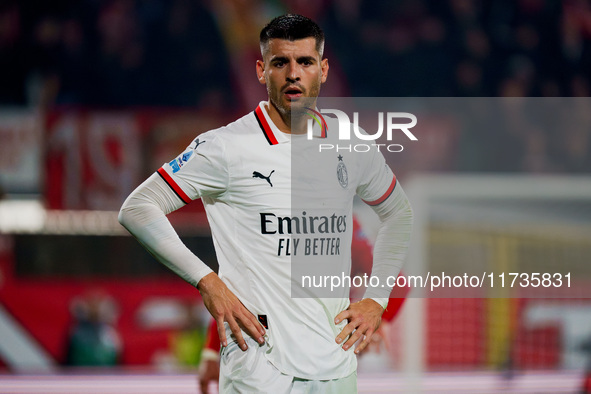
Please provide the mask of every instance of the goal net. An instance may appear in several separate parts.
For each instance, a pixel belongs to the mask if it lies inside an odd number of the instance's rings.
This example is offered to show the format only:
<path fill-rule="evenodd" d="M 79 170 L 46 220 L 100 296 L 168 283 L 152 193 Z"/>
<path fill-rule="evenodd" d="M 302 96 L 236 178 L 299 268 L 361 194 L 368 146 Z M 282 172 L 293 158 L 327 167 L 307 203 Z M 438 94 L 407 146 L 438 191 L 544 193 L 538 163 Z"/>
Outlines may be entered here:
<path fill-rule="evenodd" d="M 588 359 L 591 336 L 591 267 L 589 260 L 591 243 L 591 178 L 579 176 L 479 175 L 436 175 L 411 177 L 404 183 L 405 190 L 412 204 L 415 218 L 410 251 L 404 270 L 407 277 L 423 278 L 423 285 L 416 283 L 397 323 L 396 342 L 400 346 L 397 365 L 404 373 L 414 391 L 420 391 L 422 376 L 429 371 L 505 371 L 541 370 L 548 371 L 583 370 Z"/>

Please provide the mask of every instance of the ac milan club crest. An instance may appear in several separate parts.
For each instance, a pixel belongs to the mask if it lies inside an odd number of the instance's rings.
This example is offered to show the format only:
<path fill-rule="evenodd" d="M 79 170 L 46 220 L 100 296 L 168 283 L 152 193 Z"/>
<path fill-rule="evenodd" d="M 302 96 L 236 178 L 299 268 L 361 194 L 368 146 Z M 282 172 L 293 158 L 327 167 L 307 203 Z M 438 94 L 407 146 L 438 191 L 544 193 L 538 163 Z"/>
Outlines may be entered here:
<path fill-rule="evenodd" d="M 342 155 L 339 155 L 338 157 L 337 174 L 337 178 L 341 187 L 346 188 L 348 185 L 348 173 L 345 164 L 344 164 Z"/>

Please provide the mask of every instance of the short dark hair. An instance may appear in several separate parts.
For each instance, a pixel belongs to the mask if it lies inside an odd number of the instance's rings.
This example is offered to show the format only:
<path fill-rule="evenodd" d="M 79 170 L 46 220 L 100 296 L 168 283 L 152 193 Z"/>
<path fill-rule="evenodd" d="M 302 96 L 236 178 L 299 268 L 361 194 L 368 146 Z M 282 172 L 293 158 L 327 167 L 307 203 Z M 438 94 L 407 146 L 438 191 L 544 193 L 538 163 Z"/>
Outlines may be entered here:
<path fill-rule="evenodd" d="M 323 53 L 325 36 L 321 28 L 311 19 L 301 15 L 295 14 L 286 14 L 275 18 L 268 23 L 261 31 L 260 36 L 260 45 L 262 54 L 264 55 L 265 47 L 271 39 L 284 39 L 292 41 L 312 37 L 316 39 L 316 49 L 322 58 Z"/>

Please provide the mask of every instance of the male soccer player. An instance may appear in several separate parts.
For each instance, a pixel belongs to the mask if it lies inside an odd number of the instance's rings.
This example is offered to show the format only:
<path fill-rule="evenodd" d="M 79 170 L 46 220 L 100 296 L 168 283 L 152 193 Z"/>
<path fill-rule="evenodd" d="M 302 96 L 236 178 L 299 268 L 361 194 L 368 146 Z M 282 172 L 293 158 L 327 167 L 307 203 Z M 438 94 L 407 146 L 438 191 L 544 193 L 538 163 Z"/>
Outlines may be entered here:
<path fill-rule="evenodd" d="M 222 392 L 328 392 L 343 393 L 356 392 L 356 359 L 351 349 L 360 338 L 355 353 L 364 348 L 379 325 L 391 288 L 370 288 L 361 301 L 351 304 L 348 298 L 292 298 L 292 262 L 296 254 L 307 264 L 325 267 L 328 260 L 350 268 L 352 201 L 355 194 L 374 207 L 382 223 L 375 247 L 372 274 L 380 278 L 396 277 L 402 265 L 410 236 L 412 213 L 407 199 L 381 154 L 376 151 L 363 156 L 349 152 L 333 157 L 323 156 L 320 163 L 300 159 L 319 157 L 306 148 L 306 108 L 314 108 L 321 86 L 328 77 L 328 60 L 323 58 L 324 35 L 316 23 L 300 15 L 286 15 L 273 19 L 260 33 L 262 59 L 256 62 L 258 80 L 267 87 L 268 101 L 260 103 L 255 111 L 224 127 L 201 134 L 177 158 L 165 164 L 130 195 L 121 209 L 120 222 L 157 258 L 198 289 L 206 306 L 216 321 L 222 346 L 220 366 L 220 388 Z M 220 267 L 218 276 L 183 245 L 164 215 L 199 197 L 204 202 Z M 305 147 L 293 158 L 292 143 L 296 140 Z M 308 170 L 300 173 L 292 165 L 292 158 Z M 299 252 L 294 243 L 301 241 Z M 287 241 L 292 241 L 288 254 Z M 328 138 L 323 132 L 318 138 Z"/>

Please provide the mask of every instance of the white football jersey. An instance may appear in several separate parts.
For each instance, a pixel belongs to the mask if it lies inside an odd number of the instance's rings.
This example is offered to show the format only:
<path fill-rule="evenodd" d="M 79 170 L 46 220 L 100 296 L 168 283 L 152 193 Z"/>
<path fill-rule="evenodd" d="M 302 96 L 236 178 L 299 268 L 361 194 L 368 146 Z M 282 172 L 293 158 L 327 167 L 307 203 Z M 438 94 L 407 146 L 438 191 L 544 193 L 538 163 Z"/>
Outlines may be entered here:
<path fill-rule="evenodd" d="M 380 152 L 318 152 L 318 142 L 336 143 L 336 133 L 331 137 L 331 120 L 327 119 L 329 133 L 324 131 L 309 141 L 305 135 L 289 135 L 281 132 L 272 122 L 266 110 L 267 102 L 261 102 L 255 111 L 224 127 L 201 134 L 177 158 L 159 168 L 158 173 L 185 203 L 201 197 L 207 213 L 219 265 L 219 276 L 253 314 L 267 327 L 267 359 L 283 373 L 304 379 L 325 380 L 346 377 L 356 370 L 356 358 L 352 349 L 345 351 L 334 340 L 347 321 L 334 325 L 334 317 L 349 306 L 348 293 L 336 291 L 327 295 L 324 288 L 317 294 L 313 288 L 307 297 L 296 282 L 303 273 L 334 273 L 334 267 L 348 274 L 351 262 L 352 204 L 355 193 L 370 204 L 382 201 L 391 193 L 397 180 Z"/>

